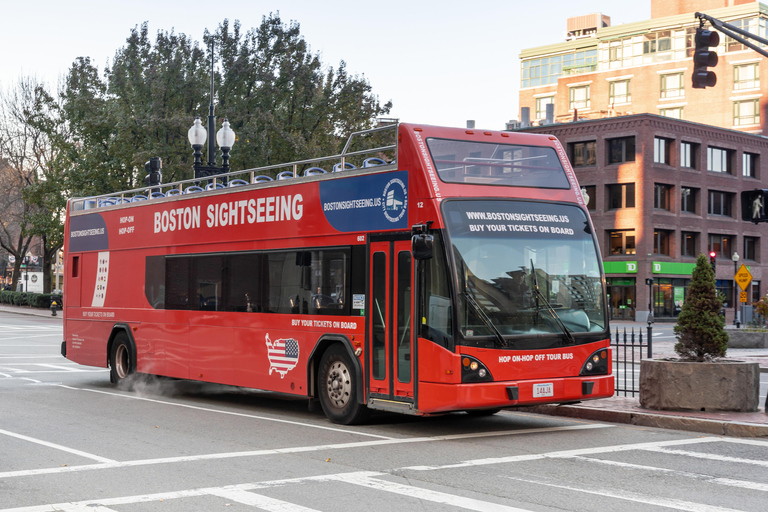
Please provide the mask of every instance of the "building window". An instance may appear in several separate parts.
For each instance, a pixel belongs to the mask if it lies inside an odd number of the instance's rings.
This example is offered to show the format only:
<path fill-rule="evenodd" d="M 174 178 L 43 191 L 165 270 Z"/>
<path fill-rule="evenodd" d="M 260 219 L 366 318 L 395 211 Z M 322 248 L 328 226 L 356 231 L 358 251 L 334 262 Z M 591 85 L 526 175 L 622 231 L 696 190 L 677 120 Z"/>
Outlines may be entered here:
<path fill-rule="evenodd" d="M 760 87 L 758 62 L 739 65 L 734 65 L 734 90 L 751 89 L 755 89 Z"/>
<path fill-rule="evenodd" d="M 610 105 L 631 103 L 630 84 L 630 80 L 620 80 L 618 81 L 613 81 L 609 83 L 609 103 Z"/>
<path fill-rule="evenodd" d="M 709 235 L 708 252 L 713 252 L 714 251 L 719 258 L 726 258 L 730 261 L 733 252 L 732 247 L 733 247 L 732 243 L 733 237 L 729 235 Z"/>
<path fill-rule="evenodd" d="M 699 234 L 694 232 L 682 232 L 681 237 L 681 255 L 688 257 L 697 257 L 698 253 L 698 238 Z"/>
<path fill-rule="evenodd" d="M 670 248 L 670 243 L 671 231 L 663 230 L 654 230 L 654 248 L 653 253 L 660 255 L 671 255 Z"/>
<path fill-rule="evenodd" d="M 738 101 L 734 101 L 733 120 L 734 126 L 751 125 L 760 124 L 760 119 L 759 102 L 757 98 L 753 99 Z"/>
<path fill-rule="evenodd" d="M 608 231 L 609 239 L 610 255 L 632 255 L 636 254 L 635 241 L 635 230 L 616 230 L 614 231 Z"/>
<path fill-rule="evenodd" d="M 660 115 L 671 118 L 678 119 L 683 119 L 683 107 L 675 107 L 671 108 L 664 108 L 660 109 Z"/>
<path fill-rule="evenodd" d="M 569 110 L 580 109 L 590 109 L 590 85 L 582 85 L 584 86 L 572 87 L 569 90 Z"/>
<path fill-rule="evenodd" d="M 668 29 L 663 31 L 655 32 L 644 35 L 643 48 L 643 54 L 649 54 L 654 53 L 667 52 L 672 50 L 672 42 L 671 33 Z"/>
<path fill-rule="evenodd" d="M 584 186 L 581 188 L 581 192 L 587 206 L 588 210 L 596 210 L 596 186 L 592 186 Z"/>
<path fill-rule="evenodd" d="M 745 152 L 744 151 L 742 161 L 742 174 L 744 177 L 757 178 L 758 160 L 759 155 L 751 153 Z"/>
<path fill-rule="evenodd" d="M 670 153 L 673 142 L 672 140 L 658 137 L 654 137 L 654 163 L 658 163 L 670 165 L 671 161 Z"/>
<path fill-rule="evenodd" d="M 684 212 L 694 214 L 696 213 L 696 197 L 698 193 L 698 189 L 696 189 L 689 187 L 681 187 L 681 199 L 680 208 L 681 212 Z"/>
<path fill-rule="evenodd" d="M 573 167 L 596 166 L 596 141 L 586 141 L 584 142 L 575 142 L 570 144 L 571 162 Z"/>
<path fill-rule="evenodd" d="M 715 172 L 732 174 L 732 158 L 734 151 L 715 147 L 707 147 L 707 170 L 711 172 Z"/>
<path fill-rule="evenodd" d="M 697 169 L 697 159 L 698 149 L 699 145 L 694 143 L 686 142 L 681 142 L 680 147 L 680 167 L 693 169 Z"/>
<path fill-rule="evenodd" d="M 610 164 L 625 162 L 635 162 L 635 136 L 627 137 L 612 139 L 608 139 L 608 160 Z"/>
<path fill-rule="evenodd" d="M 726 192 L 714 191 L 709 191 L 709 198 L 708 213 L 711 215 L 732 217 L 732 208 L 731 204 L 732 200 L 732 194 Z"/>
<path fill-rule="evenodd" d="M 554 96 L 548 96 L 544 97 L 540 97 L 535 99 L 535 120 L 541 120 L 546 118 L 546 106 L 550 104 L 554 104 Z"/>
<path fill-rule="evenodd" d="M 654 184 L 654 208 L 657 209 L 667 210 L 667 211 L 671 210 L 670 201 L 671 196 L 672 192 L 672 186 L 663 184 Z"/>
<path fill-rule="evenodd" d="M 760 281 L 752 281 L 751 286 L 752 284 L 752 298 L 751 303 L 759 302 L 761 298 L 760 291 Z"/>
<path fill-rule="evenodd" d="M 758 251 L 759 247 L 759 238 L 755 237 L 746 237 L 745 235 L 744 240 L 743 258 L 746 260 L 759 261 L 759 255 Z"/>
<path fill-rule="evenodd" d="M 684 88 L 683 73 L 673 73 L 661 75 L 660 92 L 660 98 L 675 98 L 684 96 Z"/>
<path fill-rule="evenodd" d="M 607 189 L 608 203 L 609 209 L 630 208 L 635 207 L 635 183 L 628 183 L 626 184 L 618 184 L 608 185 Z"/>

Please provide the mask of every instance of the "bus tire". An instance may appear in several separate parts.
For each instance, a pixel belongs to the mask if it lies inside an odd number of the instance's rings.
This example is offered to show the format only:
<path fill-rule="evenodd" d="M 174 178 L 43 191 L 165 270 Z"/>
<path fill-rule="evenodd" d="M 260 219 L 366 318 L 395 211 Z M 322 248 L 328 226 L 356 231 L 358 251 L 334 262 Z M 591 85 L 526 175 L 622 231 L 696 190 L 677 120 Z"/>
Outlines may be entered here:
<path fill-rule="evenodd" d="M 135 364 L 132 353 L 131 345 L 128 336 L 125 332 L 121 331 L 115 334 L 109 359 L 110 365 L 110 381 L 114 384 L 119 385 L 125 382 L 135 371 Z"/>
<path fill-rule="evenodd" d="M 349 425 L 359 423 L 366 417 L 367 407 L 361 403 L 357 394 L 357 385 L 352 363 L 345 349 L 339 344 L 334 344 L 325 351 L 320 362 L 320 369 L 318 377 L 318 393 L 322 408 L 326 416 L 334 423 Z"/>

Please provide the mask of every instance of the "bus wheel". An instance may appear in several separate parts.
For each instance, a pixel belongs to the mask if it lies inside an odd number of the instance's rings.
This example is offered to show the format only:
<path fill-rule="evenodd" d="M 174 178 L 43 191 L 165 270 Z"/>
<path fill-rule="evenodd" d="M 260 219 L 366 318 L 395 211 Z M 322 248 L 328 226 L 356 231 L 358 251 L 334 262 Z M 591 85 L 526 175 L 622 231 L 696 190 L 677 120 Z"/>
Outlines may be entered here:
<path fill-rule="evenodd" d="M 335 344 L 325 351 L 321 360 L 318 381 L 318 394 L 324 413 L 332 422 L 342 424 L 354 424 L 363 420 L 367 409 L 363 404 L 358 403 L 357 388 L 352 363 L 347 353 L 341 345 Z"/>
<path fill-rule="evenodd" d="M 113 343 L 109 361 L 110 363 L 110 381 L 114 384 L 121 385 L 134 371 L 131 350 L 127 335 L 123 332 L 118 332 L 115 337 Z"/>

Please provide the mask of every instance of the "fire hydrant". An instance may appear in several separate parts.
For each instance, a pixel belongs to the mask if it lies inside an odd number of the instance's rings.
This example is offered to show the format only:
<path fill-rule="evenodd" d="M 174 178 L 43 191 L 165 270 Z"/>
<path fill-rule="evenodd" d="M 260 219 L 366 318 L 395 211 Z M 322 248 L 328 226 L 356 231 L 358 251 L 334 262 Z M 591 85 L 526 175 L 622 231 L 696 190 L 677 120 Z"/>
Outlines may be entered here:
<path fill-rule="evenodd" d="M 57 304 L 55 300 L 51 302 L 51 308 L 52 316 L 57 316 Z"/>

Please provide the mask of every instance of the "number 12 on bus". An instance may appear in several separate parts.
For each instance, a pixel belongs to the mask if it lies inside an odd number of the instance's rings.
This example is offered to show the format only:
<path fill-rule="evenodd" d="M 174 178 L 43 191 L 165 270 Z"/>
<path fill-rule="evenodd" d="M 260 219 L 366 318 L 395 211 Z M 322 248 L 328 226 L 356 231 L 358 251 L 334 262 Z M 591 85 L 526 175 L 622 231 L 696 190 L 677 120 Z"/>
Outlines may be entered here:
<path fill-rule="evenodd" d="M 110 368 L 111 381 L 118 384 L 137 373 L 247 387 L 306 397 L 319 404 L 332 422 L 349 424 L 361 421 L 370 409 L 423 415 L 462 411 L 484 416 L 506 407 L 601 398 L 613 395 L 605 289 L 596 237 L 574 174 L 558 139 L 545 135 L 459 129 L 396 123 L 352 135 L 343 152 L 337 155 L 93 197 L 70 200 L 66 217 L 63 356 L 80 364 Z M 349 150 L 357 142 L 386 137 L 393 142 L 368 149 Z"/>

